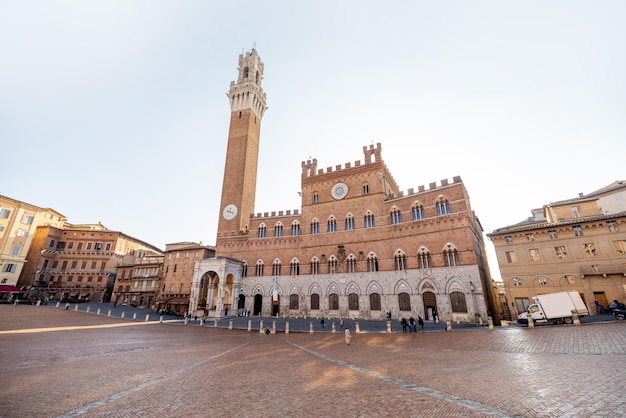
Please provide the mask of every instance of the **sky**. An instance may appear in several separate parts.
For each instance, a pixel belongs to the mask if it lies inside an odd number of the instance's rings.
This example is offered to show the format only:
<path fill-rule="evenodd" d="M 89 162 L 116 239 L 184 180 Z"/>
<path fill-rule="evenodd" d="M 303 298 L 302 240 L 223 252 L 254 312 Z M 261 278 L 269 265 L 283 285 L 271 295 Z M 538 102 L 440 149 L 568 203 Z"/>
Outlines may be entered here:
<path fill-rule="evenodd" d="M 300 163 L 314 156 L 322 168 L 363 159 L 362 147 L 381 142 L 383 158 L 402 191 L 460 175 L 466 185 L 472 206 L 486 233 L 527 219 L 534 207 L 592 192 L 625 177 L 626 135 L 626 2 L 620 1 L 337 1 L 293 2 L 158 0 L 54 1 L 0 0 L 0 156 L 0 195 L 59 211 L 73 224 L 98 222 L 163 249 L 169 243 L 188 241 L 215 244 L 230 111 L 226 95 L 231 81 L 236 80 L 238 55 L 255 47 L 265 66 L 263 85 L 269 107 L 262 122 L 255 212 L 300 209 Z M 500 279 L 492 243 L 485 237 L 492 277 Z"/>

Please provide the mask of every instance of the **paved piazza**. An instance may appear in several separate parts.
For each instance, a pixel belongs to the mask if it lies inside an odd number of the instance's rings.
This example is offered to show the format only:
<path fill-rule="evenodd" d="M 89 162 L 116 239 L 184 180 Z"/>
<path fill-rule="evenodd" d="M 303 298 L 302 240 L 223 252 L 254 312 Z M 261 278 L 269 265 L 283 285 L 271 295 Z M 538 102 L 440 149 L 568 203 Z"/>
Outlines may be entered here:
<path fill-rule="evenodd" d="M 0 352 L 3 364 L 0 387 L 0 416 L 5 417 L 146 417 L 199 416 L 236 417 L 412 417 L 427 416 L 450 417 L 621 417 L 626 416 L 626 322 L 591 323 L 580 326 L 544 326 L 531 329 L 514 327 L 426 332 L 414 334 L 370 332 L 353 333 L 350 346 L 345 343 L 343 333 L 290 333 L 262 334 L 256 331 L 137 321 L 49 307 L 0 305 Z"/>

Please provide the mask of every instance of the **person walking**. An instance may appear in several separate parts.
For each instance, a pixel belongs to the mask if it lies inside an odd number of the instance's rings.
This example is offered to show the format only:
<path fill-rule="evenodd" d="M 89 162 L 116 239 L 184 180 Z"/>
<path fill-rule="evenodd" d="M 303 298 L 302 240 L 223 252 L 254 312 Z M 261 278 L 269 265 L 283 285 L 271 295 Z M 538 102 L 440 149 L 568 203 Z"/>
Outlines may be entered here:
<path fill-rule="evenodd" d="M 424 322 L 421 316 L 418 316 L 418 323 L 420 330 L 420 332 L 423 332 L 424 326 Z"/>
<path fill-rule="evenodd" d="M 325 327 L 325 323 L 324 318 L 321 318 L 320 325 L 321 323 L 321 328 L 324 329 Z"/>
<path fill-rule="evenodd" d="M 411 316 L 410 315 L 409 322 L 409 332 L 411 333 L 416 332 L 415 319 Z"/>
<path fill-rule="evenodd" d="M 406 333 L 407 331 L 407 320 L 404 318 L 402 318 L 400 322 L 401 322 L 402 329 L 403 333 Z"/>

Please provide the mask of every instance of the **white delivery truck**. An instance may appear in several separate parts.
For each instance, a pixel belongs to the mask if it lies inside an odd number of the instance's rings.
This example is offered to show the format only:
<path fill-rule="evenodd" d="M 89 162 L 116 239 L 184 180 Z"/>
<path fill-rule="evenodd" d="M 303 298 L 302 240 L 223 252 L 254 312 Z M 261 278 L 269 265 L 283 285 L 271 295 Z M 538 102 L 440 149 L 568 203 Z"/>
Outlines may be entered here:
<path fill-rule="evenodd" d="M 580 317 L 587 316 L 589 312 L 580 295 L 577 291 L 565 291 L 539 295 L 533 298 L 534 303 L 528 306 L 527 310 L 519 315 L 517 320 L 518 324 L 523 324 L 528 325 L 529 315 L 535 323 L 545 323 L 549 322 L 556 323 L 564 323 L 569 324 L 573 323 L 573 315 L 576 314 Z"/>

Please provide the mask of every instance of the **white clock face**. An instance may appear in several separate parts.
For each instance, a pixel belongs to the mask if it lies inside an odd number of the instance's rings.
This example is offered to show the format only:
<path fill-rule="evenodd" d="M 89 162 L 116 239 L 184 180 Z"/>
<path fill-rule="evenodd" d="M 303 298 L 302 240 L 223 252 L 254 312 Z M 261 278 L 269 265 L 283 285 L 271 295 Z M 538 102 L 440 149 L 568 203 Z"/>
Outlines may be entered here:
<path fill-rule="evenodd" d="M 226 220 L 230 220 L 234 218 L 237 214 L 238 210 L 236 205 L 232 204 L 229 204 L 224 208 L 223 212 L 223 216 Z"/>
<path fill-rule="evenodd" d="M 344 183 L 337 183 L 332 187 L 331 192 L 332 197 L 337 200 L 342 199 L 347 195 L 348 191 L 348 186 Z"/>

